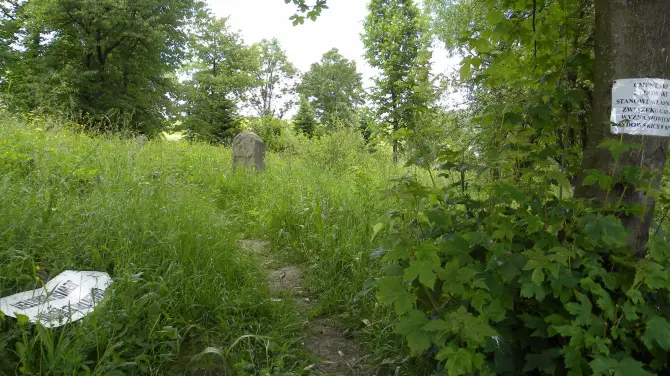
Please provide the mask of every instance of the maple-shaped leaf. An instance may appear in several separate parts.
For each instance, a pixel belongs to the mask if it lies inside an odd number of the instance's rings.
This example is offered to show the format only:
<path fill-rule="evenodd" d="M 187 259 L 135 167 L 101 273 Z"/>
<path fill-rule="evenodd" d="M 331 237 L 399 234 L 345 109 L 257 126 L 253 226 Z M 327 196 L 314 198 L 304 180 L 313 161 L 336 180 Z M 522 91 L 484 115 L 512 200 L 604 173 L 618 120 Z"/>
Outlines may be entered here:
<path fill-rule="evenodd" d="M 379 287 L 376 296 L 380 303 L 387 305 L 393 304 L 396 311 L 400 316 L 404 314 L 412 309 L 416 298 L 408 292 L 402 282 L 402 279 L 398 277 L 385 277 L 380 280 Z"/>
<path fill-rule="evenodd" d="M 431 343 L 431 338 L 428 332 L 423 331 L 422 329 L 429 321 L 425 314 L 417 310 L 412 310 L 396 324 L 395 331 L 400 334 L 406 337 L 411 351 L 416 354 L 421 352 L 429 348 Z"/>

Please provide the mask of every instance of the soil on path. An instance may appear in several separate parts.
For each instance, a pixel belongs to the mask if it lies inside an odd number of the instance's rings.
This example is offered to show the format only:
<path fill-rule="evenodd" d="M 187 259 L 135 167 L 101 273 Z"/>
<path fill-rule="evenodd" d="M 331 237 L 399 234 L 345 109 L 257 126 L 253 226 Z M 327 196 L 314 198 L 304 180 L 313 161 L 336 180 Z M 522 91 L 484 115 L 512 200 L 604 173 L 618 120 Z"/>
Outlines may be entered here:
<path fill-rule="evenodd" d="M 268 267 L 278 263 L 268 252 L 269 242 L 257 240 L 240 240 L 240 246 L 253 253 L 256 260 L 267 272 L 270 291 L 275 298 L 289 296 L 294 299 L 300 315 L 305 318 L 305 338 L 303 343 L 308 351 L 314 355 L 315 363 L 311 369 L 316 375 L 351 376 L 361 376 L 366 374 L 363 364 L 365 357 L 354 340 L 346 337 L 344 329 L 334 321 L 326 317 L 310 318 L 309 313 L 318 302 L 312 297 L 304 295 L 302 284 L 302 270 L 296 265 L 284 265 L 278 268 Z"/>

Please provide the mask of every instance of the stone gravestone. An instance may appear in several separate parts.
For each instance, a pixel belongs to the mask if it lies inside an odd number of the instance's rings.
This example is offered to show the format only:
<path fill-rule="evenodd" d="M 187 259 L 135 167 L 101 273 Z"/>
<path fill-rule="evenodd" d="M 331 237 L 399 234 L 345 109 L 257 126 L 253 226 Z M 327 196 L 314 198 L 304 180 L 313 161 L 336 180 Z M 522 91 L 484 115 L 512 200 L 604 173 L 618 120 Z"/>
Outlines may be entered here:
<path fill-rule="evenodd" d="M 144 146 L 149 140 L 147 136 L 145 135 L 140 135 L 136 138 L 138 146 Z"/>
<path fill-rule="evenodd" d="M 257 135 L 251 132 L 242 132 L 234 138 L 232 147 L 233 161 L 233 172 L 238 164 L 244 167 L 253 167 L 258 171 L 264 171 L 265 147 L 264 141 Z"/>

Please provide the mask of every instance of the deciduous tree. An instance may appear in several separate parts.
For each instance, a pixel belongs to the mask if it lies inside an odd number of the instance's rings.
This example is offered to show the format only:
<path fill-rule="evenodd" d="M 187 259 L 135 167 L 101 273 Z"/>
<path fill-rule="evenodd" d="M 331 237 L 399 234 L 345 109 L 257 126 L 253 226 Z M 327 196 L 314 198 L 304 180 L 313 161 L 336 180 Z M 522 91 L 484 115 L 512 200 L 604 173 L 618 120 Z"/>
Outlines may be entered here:
<path fill-rule="evenodd" d="M 394 158 L 397 162 L 399 152 L 398 131 L 403 128 L 412 128 L 418 114 L 429 106 L 433 100 L 432 84 L 430 79 L 431 53 L 428 48 L 430 44 L 426 26 L 419 9 L 412 0 L 371 0 L 368 6 L 369 13 L 364 24 L 365 31 L 362 37 L 366 50 L 366 58 L 371 65 L 380 71 L 375 80 L 375 86 L 372 90 L 372 98 L 376 105 L 380 120 L 389 126 L 382 132 L 389 134 L 392 140 Z"/>
<path fill-rule="evenodd" d="M 626 134 L 617 136 L 610 132 L 610 114 L 612 107 L 612 88 L 614 80 L 632 78 L 657 78 L 670 80 L 670 25 L 667 20 L 670 10 L 670 2 L 663 0 L 634 0 L 630 1 L 596 0 L 595 57 L 595 84 L 592 123 L 587 135 L 587 142 L 582 166 L 582 184 L 592 170 L 597 170 L 620 177 L 611 187 L 605 187 L 601 184 L 580 185 L 576 192 L 578 196 L 593 200 L 602 206 L 614 205 L 625 205 L 627 213 L 621 219 L 630 232 L 629 243 L 636 254 L 644 255 L 655 206 L 655 197 L 645 192 L 659 189 L 661 176 L 667 159 L 668 137 L 662 137 Z M 612 148 L 605 145 L 620 144 L 620 152 L 611 153 Z M 627 148 L 625 144 L 638 146 Z"/>
<path fill-rule="evenodd" d="M 298 73 L 296 67 L 289 61 L 285 52 L 281 47 L 277 39 L 261 41 L 253 46 L 258 62 L 255 67 L 256 86 L 249 91 L 249 104 L 259 117 L 275 117 L 282 118 L 294 105 L 296 79 Z"/>
<path fill-rule="evenodd" d="M 300 106 L 297 114 L 294 116 L 293 121 L 296 130 L 301 132 L 309 137 L 313 136 L 317 123 L 314 113 L 314 109 L 307 99 L 302 95 L 300 101 Z"/>
<path fill-rule="evenodd" d="M 312 64 L 310 70 L 304 74 L 302 81 L 298 88 L 298 92 L 309 100 L 313 107 L 319 122 L 332 126 L 338 123 L 351 125 L 356 122 L 356 107 L 363 103 L 362 75 L 357 72 L 356 63 L 343 57 L 337 49 L 332 49 L 324 54 L 320 62 Z"/>
<path fill-rule="evenodd" d="M 112 129 L 122 127 L 136 131 L 149 132 L 164 126 L 172 106 L 167 94 L 174 89 L 174 81 L 168 77 L 181 64 L 187 39 L 185 27 L 203 7 L 199 0 L 145 0 L 129 2 L 110 0 L 67 0 L 57 1 L 38 0 L 26 2 L 21 32 L 27 36 L 12 52 L 21 56 L 6 70 L 8 83 L 11 87 L 9 104 L 15 107 L 57 109 L 91 126 Z"/>
<path fill-rule="evenodd" d="M 205 17 L 196 25 L 191 42 L 192 59 L 184 71 L 191 78 L 182 84 L 184 89 L 183 125 L 190 136 L 205 139 L 211 142 L 225 142 L 231 139 L 239 129 L 238 107 L 244 92 L 254 85 L 253 71 L 256 61 L 250 48 L 244 45 L 240 35 L 231 31 L 225 18 Z"/>

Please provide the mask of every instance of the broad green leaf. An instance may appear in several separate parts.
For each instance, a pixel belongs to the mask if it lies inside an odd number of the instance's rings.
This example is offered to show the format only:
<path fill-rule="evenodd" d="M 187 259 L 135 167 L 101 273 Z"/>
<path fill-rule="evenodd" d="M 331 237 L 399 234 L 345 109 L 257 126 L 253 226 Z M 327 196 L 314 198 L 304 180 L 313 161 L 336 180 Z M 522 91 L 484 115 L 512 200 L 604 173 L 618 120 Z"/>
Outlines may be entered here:
<path fill-rule="evenodd" d="M 586 295 L 578 291 L 574 291 L 575 295 L 579 301 L 579 303 L 572 302 L 564 304 L 566 309 L 571 315 L 577 316 L 577 322 L 581 324 L 586 324 L 589 320 L 590 316 L 592 313 L 592 304 Z"/>
<path fill-rule="evenodd" d="M 654 316 L 646 322 L 646 329 L 642 339 L 646 347 L 650 349 L 654 348 L 656 344 L 666 351 L 670 351 L 670 323 L 665 319 L 659 316 Z"/>
<path fill-rule="evenodd" d="M 494 26 L 501 22 L 505 20 L 505 16 L 504 15 L 499 9 L 493 8 L 488 8 L 486 12 L 486 20 L 489 25 Z"/>
<path fill-rule="evenodd" d="M 537 216 L 529 214 L 525 214 L 524 219 L 526 220 L 527 226 L 527 231 L 530 235 L 537 232 L 543 228 L 543 223 L 541 219 Z"/>
<path fill-rule="evenodd" d="M 611 215 L 610 215 L 601 219 L 601 227 L 603 235 L 602 239 L 606 244 L 614 246 L 625 246 L 627 242 L 628 238 L 628 233 L 621 223 L 621 220 Z"/>
<path fill-rule="evenodd" d="M 19 325 L 26 325 L 30 323 L 30 320 L 28 316 L 21 314 L 16 314 L 16 318 Z"/>
<path fill-rule="evenodd" d="M 401 128 L 399 129 L 393 133 L 393 139 L 395 140 L 399 140 L 407 138 L 409 138 L 414 135 L 415 132 L 413 130 L 406 128 Z"/>
<path fill-rule="evenodd" d="M 384 275 L 390 277 L 399 277 L 403 275 L 404 271 L 404 269 L 399 265 L 395 263 L 387 263 L 385 267 L 384 268 Z"/>
<path fill-rule="evenodd" d="M 438 249 L 434 246 L 430 244 L 424 244 L 416 251 L 416 260 L 410 261 L 410 265 L 405 271 L 404 278 L 406 282 L 411 282 L 418 278 L 420 283 L 428 288 L 433 289 L 437 277 L 437 273 L 441 271 L 441 261 L 437 253 Z"/>
<path fill-rule="evenodd" d="M 456 348 L 453 344 L 440 350 L 435 358 L 442 361 L 446 359 L 446 367 L 450 375 L 456 375 L 454 376 L 471 374 L 474 367 L 474 354 L 471 349 L 460 348 Z"/>
<path fill-rule="evenodd" d="M 503 305 L 500 298 L 493 300 L 489 305 L 484 308 L 483 312 L 492 322 L 496 322 L 503 321 L 506 317 L 506 310 Z"/>
<path fill-rule="evenodd" d="M 550 178 L 555 179 L 559 186 L 560 186 L 568 190 L 572 188 L 572 186 L 568 179 L 566 178 L 565 174 L 559 171 L 551 171 L 547 172 L 547 174 Z"/>
<path fill-rule="evenodd" d="M 539 286 L 543 283 L 545 279 L 545 275 L 542 270 L 541 268 L 538 268 L 534 270 L 532 274 L 532 280 L 535 284 Z"/>
<path fill-rule="evenodd" d="M 479 312 L 483 312 L 484 306 L 486 304 L 492 300 L 491 294 L 484 290 L 478 289 L 473 293 L 467 294 L 470 298 L 472 306 Z"/>
<path fill-rule="evenodd" d="M 649 372 L 644 369 L 644 364 L 631 358 L 625 358 L 619 363 L 618 368 L 615 373 L 615 376 L 653 376 L 655 375 Z"/>
<path fill-rule="evenodd" d="M 429 321 L 425 313 L 416 310 L 412 310 L 396 324 L 395 331 L 407 338 L 409 346 L 413 353 L 417 354 L 425 350 L 429 347 L 431 342 L 428 333 L 423 331 L 422 329 Z"/>
<path fill-rule="evenodd" d="M 589 364 L 593 371 L 594 376 L 603 375 L 610 375 L 610 370 L 614 370 L 620 364 L 616 359 L 600 357 L 597 357 Z"/>
<path fill-rule="evenodd" d="M 422 330 L 430 332 L 446 332 L 452 330 L 452 325 L 451 325 L 444 320 L 440 319 L 433 319 L 435 320 L 430 320 L 428 323 L 423 326 Z"/>
<path fill-rule="evenodd" d="M 487 53 L 491 51 L 491 47 L 488 40 L 482 38 L 478 38 L 476 39 L 472 39 L 470 42 L 470 46 L 476 50 L 479 54 Z"/>
<path fill-rule="evenodd" d="M 591 185 L 598 181 L 601 188 L 608 191 L 611 187 L 613 182 L 613 178 L 599 170 L 588 170 L 588 175 L 584 178 L 583 185 Z"/>
<path fill-rule="evenodd" d="M 521 268 L 516 265 L 512 260 L 508 259 L 507 261 L 503 261 L 503 263 L 500 267 L 499 272 L 504 282 L 510 282 L 521 274 Z M 519 255 L 517 256 L 524 257 Z"/>
<path fill-rule="evenodd" d="M 404 280 L 408 282 L 414 281 L 418 277 L 421 284 L 429 288 L 429 289 L 433 289 L 437 278 L 436 271 L 439 267 L 439 264 L 436 265 L 433 261 L 419 261 L 413 260 L 415 261 L 411 261 L 409 267 L 405 271 L 404 276 Z"/>
<path fill-rule="evenodd" d="M 373 234 L 371 240 L 372 242 L 377 235 L 385 226 L 385 224 L 383 223 L 378 223 L 373 226 Z"/>
<path fill-rule="evenodd" d="M 471 65 L 469 61 L 469 60 L 464 59 L 461 63 L 460 74 L 460 78 L 461 82 L 465 82 L 471 79 L 472 78 L 472 74 Z"/>
<path fill-rule="evenodd" d="M 599 147 L 608 149 L 616 161 L 618 160 L 622 154 L 629 151 L 634 149 L 638 150 L 642 149 L 642 144 L 631 144 L 625 143 L 617 139 L 609 139 L 602 142 Z"/>
<path fill-rule="evenodd" d="M 622 309 L 626 319 L 632 321 L 637 320 L 638 317 L 637 312 L 637 307 L 633 305 L 628 301 L 626 301 L 623 306 Z"/>
<path fill-rule="evenodd" d="M 534 337 L 547 338 L 548 336 L 547 331 L 548 325 L 541 317 L 529 314 L 524 314 L 519 316 L 524 322 L 526 327 L 530 329 L 535 329 L 529 336 Z"/>
<path fill-rule="evenodd" d="M 429 225 L 431 224 L 431 221 L 423 211 L 421 211 L 417 213 L 417 219 L 423 223 Z"/>
<path fill-rule="evenodd" d="M 582 356 L 581 352 L 576 349 L 566 346 L 561 349 L 561 354 L 563 355 L 566 367 L 569 369 L 581 369 L 583 363 L 585 362 Z"/>
<path fill-rule="evenodd" d="M 636 289 L 630 289 L 630 290 L 626 292 L 626 296 L 628 296 L 635 305 L 645 304 L 645 301 L 640 291 Z"/>
<path fill-rule="evenodd" d="M 550 349 L 543 351 L 539 354 L 533 353 L 526 355 L 526 364 L 524 367 L 524 373 L 527 373 L 531 371 L 536 369 L 541 371 L 545 374 L 553 375 L 555 372 L 557 364 L 557 360 L 560 356 L 560 348 L 550 348 Z"/>
<path fill-rule="evenodd" d="M 531 281 L 529 281 L 522 284 L 520 293 L 522 297 L 530 298 L 535 297 L 539 301 L 543 301 L 546 296 L 543 286 L 537 284 Z"/>
<path fill-rule="evenodd" d="M 597 357 L 590 363 L 594 376 L 604 375 L 623 376 L 653 376 L 653 374 L 645 370 L 643 364 L 631 358 L 627 357 L 620 361 L 611 358 Z"/>
<path fill-rule="evenodd" d="M 389 305 L 393 304 L 397 314 L 402 315 L 412 310 L 416 298 L 408 293 L 402 282 L 402 279 L 398 277 L 385 277 L 380 280 L 379 288 L 376 294 L 377 298 L 381 304 Z"/>
<path fill-rule="evenodd" d="M 597 293 L 598 297 L 595 303 L 600 307 L 607 318 L 613 321 L 615 320 L 616 314 L 615 308 L 610 296 L 604 289 Z"/>
<path fill-rule="evenodd" d="M 604 217 L 599 215 L 592 214 L 588 214 L 580 219 L 580 223 L 583 227 L 585 233 L 591 243 L 596 244 L 602 239 L 602 241 L 609 245 L 616 246 L 624 246 L 628 238 L 628 232 L 622 225 L 620 220 L 613 216 Z"/>
<path fill-rule="evenodd" d="M 458 351 L 447 359 L 446 366 L 449 371 L 450 375 L 454 375 L 471 374 L 473 369 L 474 363 L 474 358 L 472 350 L 463 348 L 459 348 Z"/>
<path fill-rule="evenodd" d="M 670 259 L 670 243 L 660 239 L 660 237 L 656 237 L 653 242 L 652 240 L 647 244 L 649 248 L 649 253 L 653 259 L 658 262 L 662 262 Z"/>

